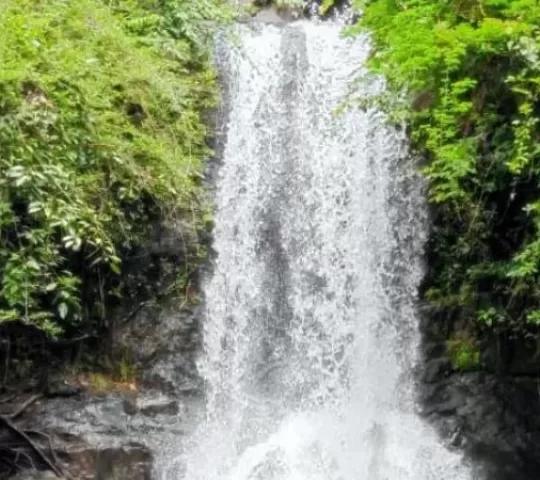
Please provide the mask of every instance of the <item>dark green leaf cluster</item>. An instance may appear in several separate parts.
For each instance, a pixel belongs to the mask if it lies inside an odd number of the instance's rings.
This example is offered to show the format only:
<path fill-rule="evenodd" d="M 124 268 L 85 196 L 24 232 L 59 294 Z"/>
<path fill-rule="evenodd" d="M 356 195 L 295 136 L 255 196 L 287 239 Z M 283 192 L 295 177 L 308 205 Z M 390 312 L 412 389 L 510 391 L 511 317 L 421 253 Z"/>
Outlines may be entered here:
<path fill-rule="evenodd" d="M 434 225 L 429 246 L 430 268 L 425 295 L 428 300 L 445 307 L 457 306 L 471 313 L 470 318 L 485 326 L 523 332 L 540 323 L 540 41 L 540 3 L 536 0 L 369 0 L 356 2 L 362 13 L 360 23 L 352 29 L 353 34 L 368 28 L 374 44 L 374 52 L 370 62 L 373 69 L 386 77 L 392 95 L 403 100 L 394 104 L 392 113 L 397 120 L 407 122 L 414 148 L 427 160 L 423 170 L 430 183 L 429 191 L 434 213 Z"/>
<path fill-rule="evenodd" d="M 106 0 L 4 0 L 0 7 L 0 323 L 18 320 L 34 326 L 54 336 L 62 333 L 68 327 L 100 317 L 102 305 L 118 286 L 122 265 L 122 254 L 144 240 L 152 214 L 165 218 L 180 210 L 195 211 L 194 222 L 202 215 L 199 188 L 202 162 L 208 151 L 205 145 L 206 131 L 201 115 L 216 103 L 216 83 L 207 53 L 208 21 L 223 20 L 227 12 L 219 0 Z"/>

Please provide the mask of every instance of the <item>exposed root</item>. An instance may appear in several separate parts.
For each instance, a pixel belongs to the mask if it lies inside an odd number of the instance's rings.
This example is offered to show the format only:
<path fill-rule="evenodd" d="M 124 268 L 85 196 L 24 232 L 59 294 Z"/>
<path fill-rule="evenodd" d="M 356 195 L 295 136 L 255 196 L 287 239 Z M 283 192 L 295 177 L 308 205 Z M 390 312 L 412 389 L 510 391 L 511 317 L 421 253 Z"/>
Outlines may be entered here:
<path fill-rule="evenodd" d="M 30 397 L 19 407 L 10 414 L 0 414 L 0 466 L 0 479 L 9 478 L 9 476 L 22 469 L 46 469 L 51 471 L 59 478 L 70 480 L 74 479 L 62 467 L 55 454 L 50 437 L 46 433 L 34 430 L 23 430 L 13 420 L 19 417 L 36 401 L 41 398 L 42 394 L 37 394 Z M 40 437 L 48 443 L 44 448 L 38 440 L 33 440 L 31 436 Z"/>
<path fill-rule="evenodd" d="M 28 399 L 22 404 L 20 408 L 13 413 L 8 415 L 5 415 L 5 417 L 13 420 L 14 419 L 18 417 L 32 404 L 43 396 L 42 394 L 35 394 Z"/>

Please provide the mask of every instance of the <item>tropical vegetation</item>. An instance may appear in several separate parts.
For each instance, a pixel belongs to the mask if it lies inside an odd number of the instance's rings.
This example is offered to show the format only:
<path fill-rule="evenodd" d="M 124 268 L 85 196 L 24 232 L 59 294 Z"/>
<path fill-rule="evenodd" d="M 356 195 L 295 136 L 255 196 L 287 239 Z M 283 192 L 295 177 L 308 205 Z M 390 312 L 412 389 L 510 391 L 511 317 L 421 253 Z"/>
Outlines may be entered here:
<path fill-rule="evenodd" d="M 210 22 L 226 20 L 229 13 L 220 0 L 3 0 L 0 5 L 0 324 L 21 323 L 38 329 L 53 337 L 99 327 L 104 321 L 104 305 L 122 293 L 123 258 L 148 238 L 150 224 L 187 213 L 194 229 L 199 228 L 205 210 L 200 183 L 203 161 L 209 152 L 206 142 L 205 112 L 217 104 L 216 78 L 209 59 Z"/>
<path fill-rule="evenodd" d="M 429 270 L 424 293 L 426 299 L 444 309 L 456 311 L 475 325 L 514 335 L 536 335 L 540 319 L 540 2 L 533 0 L 357 0 L 356 5 L 361 11 L 360 21 L 348 31 L 353 34 L 369 31 L 373 44 L 373 54 L 370 60 L 371 71 L 384 75 L 388 84 L 388 94 L 375 99 L 387 108 L 393 122 L 408 129 L 414 151 L 424 161 L 423 171 L 429 182 L 429 199 L 432 205 L 433 227 L 429 243 Z"/>

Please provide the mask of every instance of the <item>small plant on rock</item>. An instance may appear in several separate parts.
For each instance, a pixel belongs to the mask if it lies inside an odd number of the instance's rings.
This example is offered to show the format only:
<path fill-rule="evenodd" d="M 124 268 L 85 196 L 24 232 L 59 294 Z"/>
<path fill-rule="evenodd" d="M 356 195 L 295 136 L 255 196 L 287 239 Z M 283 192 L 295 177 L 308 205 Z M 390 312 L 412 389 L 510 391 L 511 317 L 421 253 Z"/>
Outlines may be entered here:
<path fill-rule="evenodd" d="M 468 337 L 455 337 L 447 341 L 446 347 L 447 349 L 447 353 L 454 368 L 463 371 L 472 370 L 478 367 L 480 363 L 480 351 L 474 338 Z"/>

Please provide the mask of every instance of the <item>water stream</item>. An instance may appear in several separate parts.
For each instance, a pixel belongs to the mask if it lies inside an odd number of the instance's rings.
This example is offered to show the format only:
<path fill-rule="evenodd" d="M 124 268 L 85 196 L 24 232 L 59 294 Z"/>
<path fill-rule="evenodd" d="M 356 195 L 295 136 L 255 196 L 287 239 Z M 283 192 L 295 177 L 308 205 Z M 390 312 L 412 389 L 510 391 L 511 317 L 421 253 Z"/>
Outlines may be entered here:
<path fill-rule="evenodd" d="M 386 126 L 379 111 L 348 109 L 341 115 L 334 114 L 354 79 L 361 75 L 370 48 L 367 38 L 342 39 L 339 24 L 299 22 L 281 26 L 239 26 L 236 38 L 219 45 L 219 61 L 227 86 L 226 141 L 216 181 L 214 247 L 217 253 L 211 275 L 205 286 L 206 309 L 204 345 L 198 367 L 207 384 L 206 415 L 181 447 L 162 478 L 168 480 L 469 480 L 471 476 L 460 455 L 445 448 L 433 431 L 416 413 L 413 367 L 417 364 L 418 326 L 415 302 L 423 270 L 422 257 L 427 225 L 422 184 L 409 158 L 403 134 Z M 360 86 L 367 96 L 382 86 L 375 80 Z"/>

